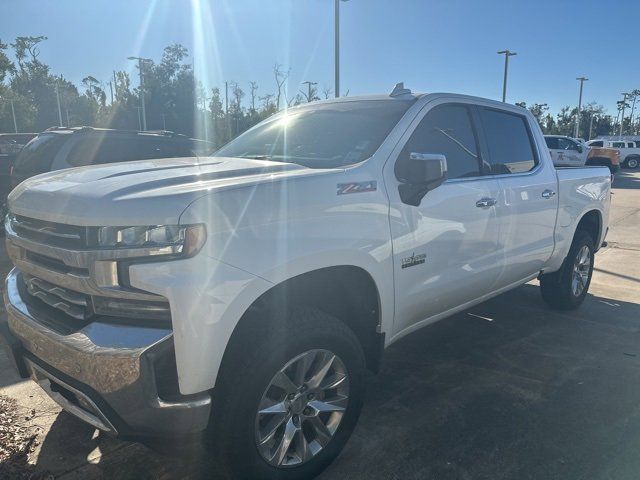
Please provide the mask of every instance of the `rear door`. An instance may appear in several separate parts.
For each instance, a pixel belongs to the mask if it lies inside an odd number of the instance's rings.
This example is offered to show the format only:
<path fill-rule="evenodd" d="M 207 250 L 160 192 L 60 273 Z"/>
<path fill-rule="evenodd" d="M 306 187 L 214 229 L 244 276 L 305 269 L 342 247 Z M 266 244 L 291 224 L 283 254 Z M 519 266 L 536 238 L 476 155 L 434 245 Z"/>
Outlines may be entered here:
<path fill-rule="evenodd" d="M 543 153 L 538 148 L 538 144 L 534 139 L 533 127 L 526 116 L 513 112 L 478 106 L 478 115 L 481 120 L 481 128 L 486 144 L 491 175 L 498 181 L 500 192 L 497 212 L 500 222 L 500 250 L 504 256 L 503 262 L 505 266 L 497 281 L 498 289 L 523 280 L 537 274 L 551 255 L 554 247 L 554 235 L 558 202 L 556 170 L 550 163 L 541 161 Z"/>

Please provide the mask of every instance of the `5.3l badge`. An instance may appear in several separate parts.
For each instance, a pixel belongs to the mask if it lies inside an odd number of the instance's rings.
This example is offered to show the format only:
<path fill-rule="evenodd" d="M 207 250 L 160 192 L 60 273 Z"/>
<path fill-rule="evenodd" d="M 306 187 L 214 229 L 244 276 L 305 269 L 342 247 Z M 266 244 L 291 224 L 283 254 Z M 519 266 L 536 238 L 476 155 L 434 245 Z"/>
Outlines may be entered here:
<path fill-rule="evenodd" d="M 402 269 L 418 265 L 425 263 L 426 259 L 426 253 L 418 254 L 413 253 L 412 256 L 405 258 L 401 259 L 401 267 Z"/>

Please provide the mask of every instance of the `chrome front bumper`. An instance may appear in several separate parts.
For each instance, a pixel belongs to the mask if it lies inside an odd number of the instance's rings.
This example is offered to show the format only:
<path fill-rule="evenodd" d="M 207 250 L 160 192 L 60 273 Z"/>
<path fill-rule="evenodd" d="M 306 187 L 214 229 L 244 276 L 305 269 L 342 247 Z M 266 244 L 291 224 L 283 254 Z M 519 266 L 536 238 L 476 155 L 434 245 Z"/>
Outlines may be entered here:
<path fill-rule="evenodd" d="M 110 321 L 100 317 L 73 333 L 60 332 L 55 328 L 56 320 L 52 313 L 24 301 L 19 286 L 21 272 L 15 269 L 7 277 L 4 297 L 7 313 L 7 325 L 0 325 L 0 331 L 22 376 L 29 375 L 41 385 L 65 410 L 98 428 L 108 432 L 125 436 L 171 436 L 194 433 L 203 430 L 208 422 L 212 397 L 207 393 L 187 396 L 180 395 L 176 387 L 173 395 L 160 395 L 161 380 L 176 373 L 162 370 L 175 370 L 171 329 L 138 326 Z"/>

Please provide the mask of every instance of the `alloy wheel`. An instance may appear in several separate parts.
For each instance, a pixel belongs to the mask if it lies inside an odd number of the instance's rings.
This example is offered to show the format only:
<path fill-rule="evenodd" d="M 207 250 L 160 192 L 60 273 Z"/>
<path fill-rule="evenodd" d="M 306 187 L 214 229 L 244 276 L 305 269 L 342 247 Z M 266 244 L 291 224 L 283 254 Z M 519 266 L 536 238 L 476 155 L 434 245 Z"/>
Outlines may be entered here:
<path fill-rule="evenodd" d="M 349 378 L 344 364 L 340 358 L 329 350 L 316 349 L 304 352 L 291 360 L 272 378 L 261 399 L 255 421 L 255 437 L 257 448 L 261 455 L 270 465 L 278 467 L 298 466 L 311 460 L 325 448 L 334 436 L 344 416 L 348 404 L 349 394 Z"/>
<path fill-rule="evenodd" d="M 588 283 L 591 265 L 591 253 L 589 248 L 587 245 L 583 245 L 578 252 L 575 258 L 573 269 L 571 288 L 574 296 L 579 297 L 583 292 Z"/>

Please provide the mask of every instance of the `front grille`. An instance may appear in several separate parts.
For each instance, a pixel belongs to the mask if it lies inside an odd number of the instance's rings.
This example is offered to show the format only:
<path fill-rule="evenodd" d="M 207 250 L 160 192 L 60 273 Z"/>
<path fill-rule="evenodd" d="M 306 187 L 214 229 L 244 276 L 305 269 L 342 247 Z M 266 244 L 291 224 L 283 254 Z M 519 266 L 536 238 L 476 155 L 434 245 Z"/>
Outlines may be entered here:
<path fill-rule="evenodd" d="M 38 278 L 24 275 L 23 278 L 28 294 L 38 299 L 49 306 L 59 310 L 72 317 L 78 320 L 86 320 L 90 315 L 90 296 L 55 285 Z"/>
<path fill-rule="evenodd" d="M 69 248 L 84 249 L 87 245 L 87 228 L 78 226 L 63 224 L 30 218 L 25 217 L 18 215 L 12 215 L 9 220 L 12 230 L 19 236 L 36 242 Z"/>
<path fill-rule="evenodd" d="M 91 228 L 60 224 L 10 214 L 7 232 L 7 253 L 21 273 L 18 288 L 25 302 L 42 311 L 59 330 L 76 329 L 96 320 L 140 323 L 147 320 L 155 325 L 170 325 L 171 316 L 169 302 L 162 296 L 122 286 L 122 271 L 126 270 L 115 253 L 95 248 L 95 233 Z"/>

